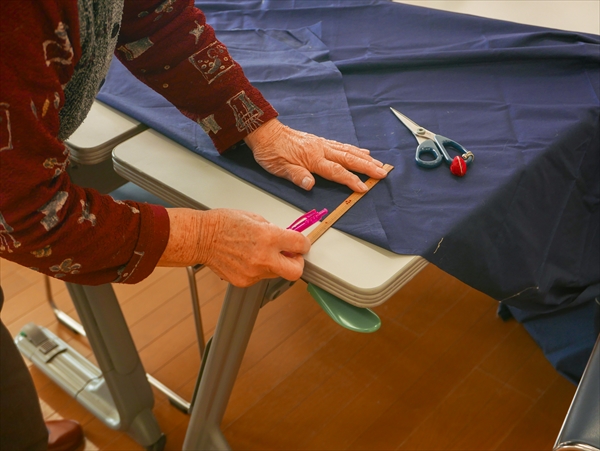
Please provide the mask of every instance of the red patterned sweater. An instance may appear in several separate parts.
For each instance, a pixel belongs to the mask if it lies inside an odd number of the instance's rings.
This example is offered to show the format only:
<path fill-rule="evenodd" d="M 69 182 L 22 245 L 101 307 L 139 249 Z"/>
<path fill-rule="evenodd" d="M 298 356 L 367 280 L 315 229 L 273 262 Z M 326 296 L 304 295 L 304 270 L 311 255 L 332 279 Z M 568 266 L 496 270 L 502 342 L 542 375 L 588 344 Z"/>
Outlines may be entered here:
<path fill-rule="evenodd" d="M 136 283 L 151 273 L 165 248 L 169 232 L 169 221 L 165 208 L 141 203 L 115 201 L 109 196 L 73 185 L 66 171 L 69 156 L 67 147 L 59 138 L 66 90 L 70 81 L 83 63 L 79 16 L 77 0 L 0 1 L 0 256 L 66 281 L 91 285 L 113 282 Z M 246 78 L 241 68 L 231 58 L 226 49 L 215 37 L 202 12 L 193 7 L 193 0 L 125 0 L 122 23 L 106 24 L 104 32 L 118 38 L 116 54 L 135 76 L 164 96 L 207 132 L 221 153 L 263 123 L 277 116 L 276 112 Z M 104 57 L 91 52 L 93 58 Z"/>

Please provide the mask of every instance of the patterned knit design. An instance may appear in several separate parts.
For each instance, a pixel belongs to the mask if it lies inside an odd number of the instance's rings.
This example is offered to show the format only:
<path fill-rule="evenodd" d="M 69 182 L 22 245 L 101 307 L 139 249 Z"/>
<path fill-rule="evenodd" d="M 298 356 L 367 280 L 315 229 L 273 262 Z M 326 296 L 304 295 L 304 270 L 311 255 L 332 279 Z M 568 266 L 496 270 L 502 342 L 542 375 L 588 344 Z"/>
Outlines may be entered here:
<path fill-rule="evenodd" d="M 59 139 L 64 141 L 79 127 L 89 112 L 95 97 L 108 71 L 116 45 L 123 11 L 123 0 L 78 0 L 81 48 L 84 52 L 75 69 L 73 76 L 64 89 L 65 95 L 65 104 L 60 113 L 60 124 Z"/>

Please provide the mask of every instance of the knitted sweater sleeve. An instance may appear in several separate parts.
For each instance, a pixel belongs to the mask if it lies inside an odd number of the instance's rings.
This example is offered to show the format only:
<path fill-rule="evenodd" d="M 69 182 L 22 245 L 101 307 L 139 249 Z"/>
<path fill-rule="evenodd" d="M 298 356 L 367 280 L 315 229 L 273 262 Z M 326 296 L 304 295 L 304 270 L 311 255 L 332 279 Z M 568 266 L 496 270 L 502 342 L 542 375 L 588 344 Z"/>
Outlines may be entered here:
<path fill-rule="evenodd" d="M 186 116 L 198 123 L 213 141 L 219 152 L 223 152 L 267 121 L 277 116 L 277 112 L 251 84 L 245 76 L 241 67 L 231 58 L 226 47 L 216 39 L 215 32 L 206 22 L 204 14 L 193 6 L 193 0 L 126 0 L 116 53 L 120 61 L 138 78 L 166 98 Z"/>
<path fill-rule="evenodd" d="M 0 256 L 65 281 L 93 285 L 111 282 L 135 283 L 151 273 L 165 249 L 169 234 L 169 221 L 165 208 L 130 202 L 118 202 L 93 190 L 81 188 L 72 184 L 66 170 L 69 152 L 64 143 L 57 139 L 60 124 L 59 113 L 65 102 L 63 87 L 68 83 L 81 56 L 77 4 L 75 0 L 61 2 L 40 0 L 33 2 L 0 2 L 0 66 L 2 82 L 0 86 Z"/>

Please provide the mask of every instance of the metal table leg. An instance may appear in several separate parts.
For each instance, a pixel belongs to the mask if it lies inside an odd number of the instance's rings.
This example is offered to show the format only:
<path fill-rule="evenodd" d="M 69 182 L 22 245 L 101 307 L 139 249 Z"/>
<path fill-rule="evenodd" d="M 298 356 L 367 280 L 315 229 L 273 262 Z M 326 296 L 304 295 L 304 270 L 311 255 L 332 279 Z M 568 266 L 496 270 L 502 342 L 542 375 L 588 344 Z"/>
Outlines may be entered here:
<path fill-rule="evenodd" d="M 190 293 L 194 315 L 200 359 L 202 359 L 205 347 L 204 335 L 201 316 L 200 304 L 195 276 L 196 273 L 204 267 L 201 264 L 195 266 L 186 268 L 190 287 Z M 47 275 L 44 279 L 47 300 L 51 307 L 58 321 L 76 333 L 82 336 L 87 336 L 86 331 L 82 325 L 58 307 L 53 297 L 49 278 Z M 190 413 L 191 407 L 191 403 L 180 396 L 171 389 L 155 378 L 151 374 L 146 374 L 148 381 L 158 390 L 168 397 L 170 403 L 186 414 Z"/>
<path fill-rule="evenodd" d="M 198 392 L 193 403 L 191 417 L 183 446 L 183 450 L 203 450 L 208 449 L 229 450 L 230 448 L 220 429 L 221 422 L 254 325 L 263 300 L 272 300 L 286 288 L 272 288 L 282 281 L 273 281 L 263 280 L 248 288 L 238 288 L 230 285 L 227 291 L 215 332 L 201 376 Z M 285 281 L 287 288 L 292 284 Z M 268 293 L 274 293 L 271 297 Z"/>
<path fill-rule="evenodd" d="M 118 415 L 118 421 L 110 427 L 125 431 L 137 442 L 148 449 L 162 450 L 164 446 L 165 438 L 152 411 L 154 398 L 143 367 L 111 284 L 92 287 L 67 283 L 67 286 L 111 395 Z"/>

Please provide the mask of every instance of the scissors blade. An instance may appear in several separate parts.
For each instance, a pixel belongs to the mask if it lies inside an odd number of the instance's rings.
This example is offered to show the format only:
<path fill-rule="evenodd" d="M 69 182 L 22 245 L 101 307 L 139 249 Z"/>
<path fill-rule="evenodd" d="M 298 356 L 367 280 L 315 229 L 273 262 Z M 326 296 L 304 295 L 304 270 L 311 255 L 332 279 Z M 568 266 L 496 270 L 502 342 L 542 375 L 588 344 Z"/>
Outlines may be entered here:
<path fill-rule="evenodd" d="M 436 135 L 428 130 L 420 126 L 410 119 L 398 111 L 391 107 L 390 108 L 393 113 L 413 134 L 418 142 L 420 143 L 428 139 L 431 139 Z"/>

